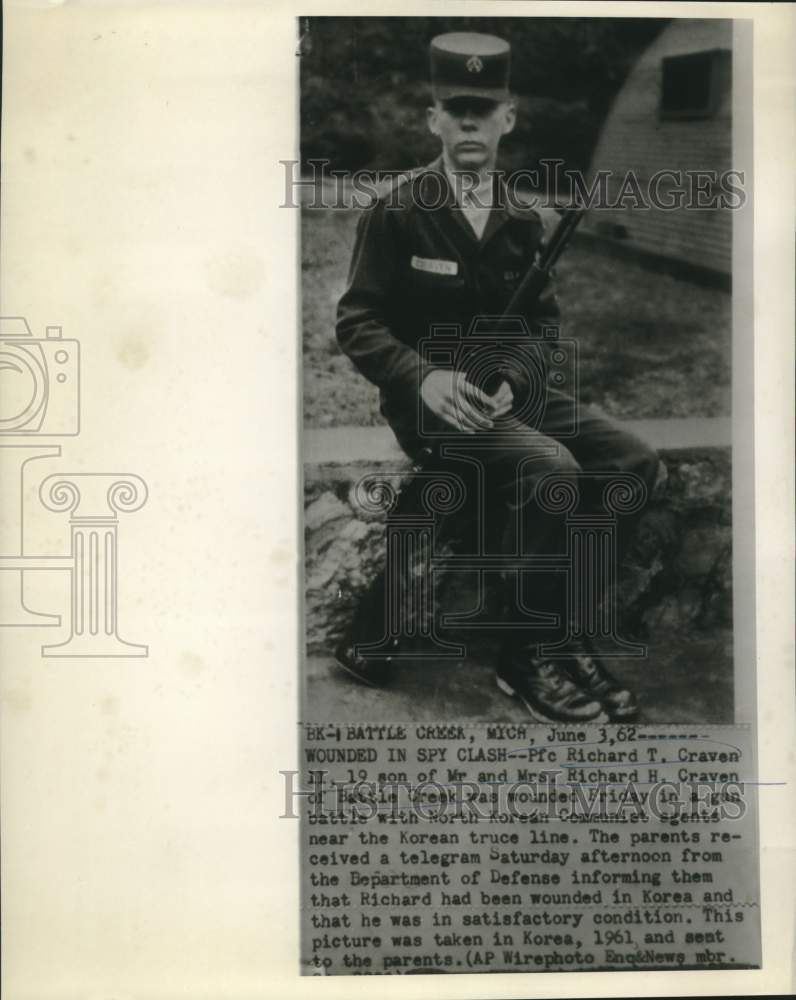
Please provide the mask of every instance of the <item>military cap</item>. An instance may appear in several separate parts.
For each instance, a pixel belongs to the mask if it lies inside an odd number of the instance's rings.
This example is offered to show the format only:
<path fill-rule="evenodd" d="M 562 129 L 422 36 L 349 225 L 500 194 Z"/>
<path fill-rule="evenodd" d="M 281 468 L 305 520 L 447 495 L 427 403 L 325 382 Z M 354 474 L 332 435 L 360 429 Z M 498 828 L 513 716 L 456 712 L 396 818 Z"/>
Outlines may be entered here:
<path fill-rule="evenodd" d="M 455 32 L 436 36 L 430 44 L 431 81 L 433 98 L 444 101 L 460 97 L 477 97 L 499 101 L 509 100 L 509 76 L 510 46 L 506 41 L 496 36 L 479 33 Z"/>

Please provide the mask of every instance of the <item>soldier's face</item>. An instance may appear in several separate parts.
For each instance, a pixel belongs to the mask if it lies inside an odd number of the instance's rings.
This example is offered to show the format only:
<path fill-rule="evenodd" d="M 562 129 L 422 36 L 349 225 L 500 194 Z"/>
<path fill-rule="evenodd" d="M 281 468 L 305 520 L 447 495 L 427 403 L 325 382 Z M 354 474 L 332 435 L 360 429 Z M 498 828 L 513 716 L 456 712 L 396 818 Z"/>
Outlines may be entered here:
<path fill-rule="evenodd" d="M 430 131 L 439 137 L 448 160 L 457 168 L 476 170 L 494 163 L 500 139 L 514 128 L 516 117 L 515 105 L 511 102 L 497 102 L 480 98 L 463 97 L 435 103 L 428 111 L 428 123 Z"/>

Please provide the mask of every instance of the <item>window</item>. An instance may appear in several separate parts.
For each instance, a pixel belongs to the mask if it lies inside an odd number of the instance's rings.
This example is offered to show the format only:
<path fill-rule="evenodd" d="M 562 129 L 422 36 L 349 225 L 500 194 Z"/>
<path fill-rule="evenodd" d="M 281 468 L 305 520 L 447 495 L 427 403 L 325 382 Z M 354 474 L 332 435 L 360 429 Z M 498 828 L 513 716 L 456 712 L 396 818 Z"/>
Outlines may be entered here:
<path fill-rule="evenodd" d="M 702 118 L 709 117 L 716 113 L 723 97 L 729 91 L 731 68 L 731 53 L 727 50 L 712 50 L 685 55 L 664 58 L 662 72 L 661 117 L 666 118 Z"/>

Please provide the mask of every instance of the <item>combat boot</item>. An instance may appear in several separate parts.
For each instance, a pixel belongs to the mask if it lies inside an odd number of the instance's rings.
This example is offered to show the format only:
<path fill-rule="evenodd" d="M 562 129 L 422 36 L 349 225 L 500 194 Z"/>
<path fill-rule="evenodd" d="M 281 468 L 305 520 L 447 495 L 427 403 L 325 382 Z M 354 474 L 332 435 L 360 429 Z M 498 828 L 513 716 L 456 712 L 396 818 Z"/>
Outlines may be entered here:
<path fill-rule="evenodd" d="M 536 656 L 530 649 L 504 644 L 501 650 L 496 671 L 497 686 L 507 695 L 519 698 L 533 717 L 538 721 L 547 723 L 564 722 L 585 723 L 601 715 L 602 707 L 599 700 L 581 690 L 570 678 L 562 661 Z"/>
<path fill-rule="evenodd" d="M 581 655 L 576 655 L 565 661 L 567 671 L 572 680 L 589 696 L 599 700 L 611 722 L 626 722 L 635 719 L 638 713 L 638 704 L 632 692 L 620 684 L 609 672 L 593 652 L 589 651 Z"/>

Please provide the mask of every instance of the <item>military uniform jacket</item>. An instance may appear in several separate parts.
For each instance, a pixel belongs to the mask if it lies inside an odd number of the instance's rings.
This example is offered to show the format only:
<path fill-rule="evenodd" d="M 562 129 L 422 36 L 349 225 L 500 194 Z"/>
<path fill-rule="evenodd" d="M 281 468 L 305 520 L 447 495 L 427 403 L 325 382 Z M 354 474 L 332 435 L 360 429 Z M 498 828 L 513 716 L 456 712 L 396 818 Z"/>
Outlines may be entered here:
<path fill-rule="evenodd" d="M 524 205 L 513 204 L 499 176 L 494 201 L 484 233 L 479 240 L 456 202 L 440 158 L 429 166 L 415 171 L 364 212 L 359 220 L 347 287 L 339 302 L 336 329 L 339 345 L 360 372 L 381 390 L 381 409 L 405 449 L 411 454 L 416 448 L 421 382 L 435 366 L 432 337 L 434 329 L 455 327 L 464 339 L 477 317 L 500 317 L 543 242 L 544 228 L 538 213 Z M 532 335 L 539 335 L 540 326 L 556 324 L 559 313 L 550 285 L 536 303 L 519 303 L 518 310 L 525 319 Z M 509 369 L 505 374 L 516 395 L 524 388 Z"/>

